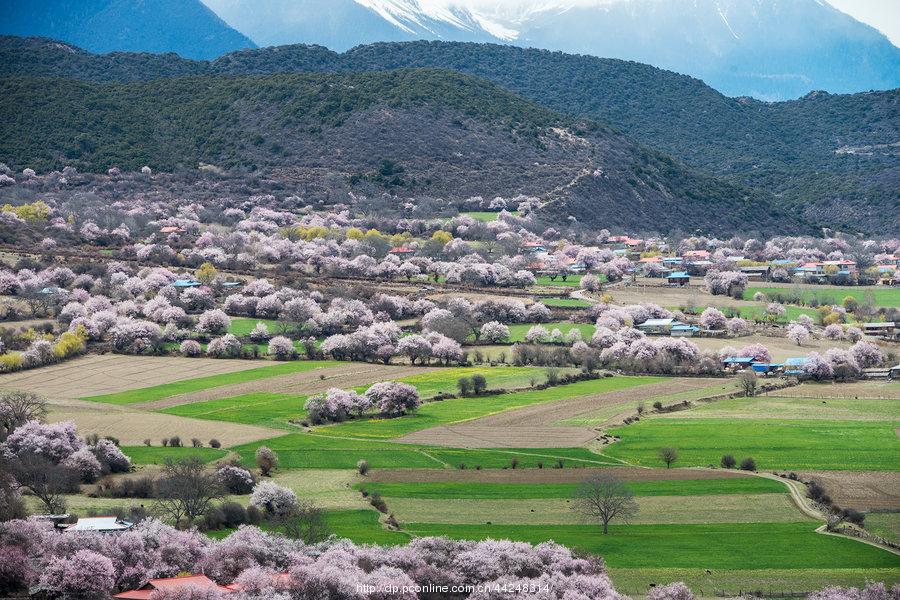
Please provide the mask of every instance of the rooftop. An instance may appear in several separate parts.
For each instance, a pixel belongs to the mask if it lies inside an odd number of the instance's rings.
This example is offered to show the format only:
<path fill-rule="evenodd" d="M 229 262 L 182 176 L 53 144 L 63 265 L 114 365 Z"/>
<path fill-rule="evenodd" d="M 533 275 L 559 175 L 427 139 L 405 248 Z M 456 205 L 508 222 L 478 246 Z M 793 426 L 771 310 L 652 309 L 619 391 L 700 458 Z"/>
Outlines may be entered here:
<path fill-rule="evenodd" d="M 129 529 L 134 525 L 130 522 L 121 520 L 114 516 L 102 516 L 100 517 L 93 517 L 79 518 L 76 523 L 66 528 L 66 531 L 98 531 L 102 532 L 119 531 L 124 531 Z"/>

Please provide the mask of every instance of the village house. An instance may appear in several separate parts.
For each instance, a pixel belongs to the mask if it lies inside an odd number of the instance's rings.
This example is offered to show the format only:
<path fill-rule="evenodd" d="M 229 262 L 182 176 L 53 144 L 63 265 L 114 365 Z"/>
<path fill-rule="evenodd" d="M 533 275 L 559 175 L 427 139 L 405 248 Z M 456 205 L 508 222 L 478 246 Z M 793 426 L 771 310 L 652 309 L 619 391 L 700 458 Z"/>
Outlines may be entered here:
<path fill-rule="evenodd" d="M 108 533 L 117 533 L 129 530 L 133 527 L 133 523 L 122 520 L 115 516 L 101 516 L 99 517 L 87 517 L 79 518 L 76 523 L 66 526 L 62 525 L 64 532 L 85 532 Z"/>
<path fill-rule="evenodd" d="M 729 371 L 733 371 L 744 370 L 752 367 L 753 363 L 757 361 L 752 357 L 726 357 L 722 362 L 725 369 Z"/>
<path fill-rule="evenodd" d="M 670 333 L 671 337 L 692 337 L 701 330 L 697 325 L 681 324 L 677 324 L 672 326 Z"/>
<path fill-rule="evenodd" d="M 163 590 L 172 591 L 185 590 L 185 592 L 191 588 L 216 588 L 219 592 L 226 593 L 232 593 L 234 590 L 229 587 L 219 585 L 205 575 L 200 574 L 169 578 L 151 579 L 141 588 L 120 593 L 113 596 L 115 598 L 129 600 L 148 600 L 153 592 L 157 590 Z"/>
<path fill-rule="evenodd" d="M 412 255 L 415 253 L 415 250 L 406 246 L 399 246 L 391 248 L 389 254 L 398 256 L 402 257 Z"/>
<path fill-rule="evenodd" d="M 889 339 L 893 339 L 898 336 L 897 323 L 888 321 L 890 322 L 875 322 L 865 323 L 862 325 L 864 333 L 868 335 Z"/>
<path fill-rule="evenodd" d="M 194 287 L 200 287 L 202 284 L 198 281 L 190 279 L 178 279 L 172 283 L 172 286 L 177 289 L 184 289 Z"/>
<path fill-rule="evenodd" d="M 690 280 L 690 276 L 687 272 L 681 271 L 676 271 L 671 273 L 666 277 L 668 285 L 675 286 L 684 286 L 689 284 Z"/>
<path fill-rule="evenodd" d="M 665 318 L 663 319 L 649 319 L 640 324 L 637 325 L 637 328 L 647 334 L 664 335 L 669 334 L 674 326 L 683 324 L 673 318 Z"/>
<path fill-rule="evenodd" d="M 804 374 L 803 368 L 807 361 L 806 357 L 790 357 L 785 360 L 784 365 L 784 374 L 798 376 Z"/>
<path fill-rule="evenodd" d="M 768 265 L 752 265 L 750 266 L 746 266 L 740 267 L 740 272 L 744 273 L 748 278 L 749 281 L 768 281 L 771 273 L 771 267 Z"/>
<path fill-rule="evenodd" d="M 525 242 L 521 245 L 520 252 L 523 253 L 528 253 L 532 254 L 541 253 L 547 252 L 546 248 L 543 243 L 537 242 Z"/>

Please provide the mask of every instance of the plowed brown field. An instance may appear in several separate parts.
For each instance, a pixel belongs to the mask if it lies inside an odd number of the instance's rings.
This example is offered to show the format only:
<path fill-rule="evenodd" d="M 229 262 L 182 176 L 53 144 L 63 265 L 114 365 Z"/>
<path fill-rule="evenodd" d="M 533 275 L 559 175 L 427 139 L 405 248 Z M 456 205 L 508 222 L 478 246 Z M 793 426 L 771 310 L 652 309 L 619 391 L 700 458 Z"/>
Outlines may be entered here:
<path fill-rule="evenodd" d="M 92 354 L 47 367 L 0 375 L 0 389 L 19 389 L 38 393 L 52 399 L 67 399 L 106 394 L 207 376 L 258 368 L 265 365 L 257 361 L 201 358 L 191 359 L 176 357 L 146 357 L 111 354 L 99 355 Z"/>
<path fill-rule="evenodd" d="M 492 415 L 453 425 L 439 426 L 411 433 L 395 440 L 402 443 L 471 448 L 536 448 L 569 447 L 583 445 L 599 437 L 595 429 L 579 426 L 556 426 L 557 422 L 595 411 L 600 408 L 622 404 L 636 400 L 708 387 L 717 381 L 699 378 L 673 378 L 664 382 L 639 386 L 617 391 L 596 394 L 533 405 Z"/>

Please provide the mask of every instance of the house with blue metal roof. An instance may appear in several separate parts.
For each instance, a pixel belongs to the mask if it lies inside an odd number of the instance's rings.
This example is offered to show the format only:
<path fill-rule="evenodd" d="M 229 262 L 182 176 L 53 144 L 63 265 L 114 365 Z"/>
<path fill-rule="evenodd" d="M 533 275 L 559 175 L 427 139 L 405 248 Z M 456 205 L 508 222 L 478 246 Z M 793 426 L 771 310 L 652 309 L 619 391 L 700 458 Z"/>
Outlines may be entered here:
<path fill-rule="evenodd" d="M 679 286 L 683 286 L 688 284 L 690 280 L 690 276 L 687 272 L 683 271 L 674 271 L 667 276 L 667 283 L 670 285 Z"/>
<path fill-rule="evenodd" d="M 784 375 L 793 375 L 798 376 L 804 374 L 803 368 L 807 361 L 806 357 L 792 357 L 785 360 L 784 367 Z"/>
<path fill-rule="evenodd" d="M 692 337 L 701 330 L 698 326 L 686 324 L 676 324 L 678 325 L 673 325 L 670 331 L 670 335 L 673 337 Z"/>
<path fill-rule="evenodd" d="M 758 361 L 753 357 L 727 357 L 722 360 L 723 366 L 727 369 L 734 371 L 739 370 L 744 370 L 752 367 L 753 363 Z"/>
<path fill-rule="evenodd" d="M 180 289 L 194 287 L 198 287 L 202 285 L 199 281 L 186 279 L 179 279 L 172 283 L 174 288 Z"/>

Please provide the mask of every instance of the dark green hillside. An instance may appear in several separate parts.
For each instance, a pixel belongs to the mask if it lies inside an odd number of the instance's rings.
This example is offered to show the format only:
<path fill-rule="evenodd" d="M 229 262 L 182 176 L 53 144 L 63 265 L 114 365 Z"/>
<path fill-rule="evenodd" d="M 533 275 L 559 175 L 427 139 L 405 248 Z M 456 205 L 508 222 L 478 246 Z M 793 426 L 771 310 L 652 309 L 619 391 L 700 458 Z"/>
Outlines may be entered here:
<path fill-rule="evenodd" d="M 71 44 L 35 37 L 26 38 L 0 36 L 0 71 L 3 77 L 60 77 L 99 82 L 115 82 L 145 80 L 155 78 L 202 74 L 209 70 L 209 63 L 182 58 L 175 54 L 130 53 L 120 52 L 102 55 L 93 54 Z"/>
<path fill-rule="evenodd" d="M 782 204 L 814 221 L 880 233 L 900 234 L 898 199 L 900 176 L 897 146 L 880 147 L 900 141 L 898 106 L 899 90 L 849 95 L 812 94 L 797 101 L 773 103 L 724 96 L 698 80 L 639 63 L 496 45 L 435 42 L 385 43 L 362 46 L 340 55 L 321 47 L 300 45 L 237 51 L 209 63 L 140 55 L 86 55 L 60 49 L 47 40 L 0 39 L 0 74 L 42 74 L 96 80 L 164 77 L 185 72 L 247 74 L 298 71 L 365 71 L 421 67 L 449 69 L 483 77 L 560 112 L 609 124 L 649 147 L 666 152 L 704 172 L 778 196 Z M 844 147 L 861 149 L 855 154 L 838 150 Z"/>
<path fill-rule="evenodd" d="M 70 164 L 84 171 L 104 171 L 112 166 L 134 171 L 146 164 L 159 171 L 194 170 L 201 162 L 237 171 L 262 171 L 298 188 L 308 199 L 329 198 L 336 185 L 353 187 L 373 198 L 384 192 L 462 198 L 478 195 L 529 195 L 553 199 L 547 211 L 557 224 L 561 215 L 592 226 L 614 220 L 624 227 L 663 230 L 673 227 L 722 234 L 745 231 L 811 232 L 810 226 L 774 206 L 766 195 L 699 175 L 675 160 L 640 146 L 603 126 L 561 115 L 482 79 L 451 71 L 421 69 L 339 74 L 313 73 L 237 77 L 213 75 L 124 83 L 92 83 L 67 79 L 9 78 L 0 81 L 0 92 L 6 101 L 0 107 L 0 160 L 18 171 L 28 166 L 43 172 Z M 599 169 L 601 187 L 584 185 L 585 176 Z M 384 176 L 384 164 L 392 164 L 390 176 Z"/>
<path fill-rule="evenodd" d="M 437 109 L 448 109 L 517 135 L 525 143 L 536 144 L 541 129 L 552 126 L 570 126 L 572 120 L 479 79 L 457 73 L 428 70 L 407 70 L 382 73 L 348 74 L 283 74 L 249 78 L 213 76 L 166 79 L 124 84 L 97 84 L 61 79 L 13 78 L 0 81 L 0 92 L 5 100 L 0 110 L 0 156 L 13 168 L 28 166 L 44 171 L 72 163 L 85 170 L 104 171 L 112 165 L 133 170 L 150 163 L 165 171 L 203 161 L 225 167 L 246 166 L 245 155 L 264 145 L 267 132 L 250 121 L 262 113 L 287 134 L 313 139 L 321 136 L 321 128 L 339 127 L 353 113 L 378 105 L 398 109 L 427 105 Z M 268 147 L 277 165 L 281 151 Z"/>

